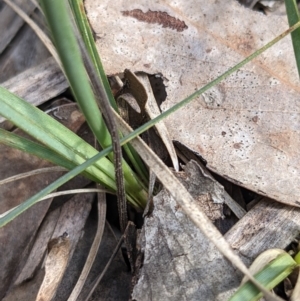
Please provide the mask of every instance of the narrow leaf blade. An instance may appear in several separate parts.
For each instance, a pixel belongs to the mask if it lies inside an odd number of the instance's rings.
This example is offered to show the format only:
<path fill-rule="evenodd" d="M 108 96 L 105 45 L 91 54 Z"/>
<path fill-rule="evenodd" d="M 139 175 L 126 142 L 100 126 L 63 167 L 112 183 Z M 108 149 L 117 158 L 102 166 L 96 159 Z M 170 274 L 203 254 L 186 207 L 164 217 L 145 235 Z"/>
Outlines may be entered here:
<path fill-rule="evenodd" d="M 297 3 L 295 0 L 285 0 L 286 11 L 288 16 L 289 26 L 292 26 L 296 24 L 296 23 L 300 21 L 300 17 L 298 8 Z M 297 66 L 299 77 L 300 75 L 300 28 L 298 28 L 291 33 L 292 40 L 294 51 Z"/>

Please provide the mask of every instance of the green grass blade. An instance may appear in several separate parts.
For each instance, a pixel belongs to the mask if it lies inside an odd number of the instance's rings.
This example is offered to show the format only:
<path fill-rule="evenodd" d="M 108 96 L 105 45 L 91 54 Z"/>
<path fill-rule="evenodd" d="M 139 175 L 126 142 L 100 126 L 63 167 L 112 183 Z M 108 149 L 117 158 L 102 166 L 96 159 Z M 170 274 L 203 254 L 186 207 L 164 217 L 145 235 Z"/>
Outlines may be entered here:
<path fill-rule="evenodd" d="M 71 6 L 74 13 L 75 20 L 84 42 L 87 49 L 93 62 L 99 77 L 102 82 L 110 103 L 113 108 L 118 112 L 118 108 L 110 87 L 109 83 L 106 76 L 102 63 L 95 45 L 94 38 L 89 25 L 85 12 L 84 6 L 82 0 L 68 0 Z"/>
<path fill-rule="evenodd" d="M 84 63 L 81 55 L 81 51 L 76 36 L 76 28 L 70 17 L 70 8 L 67 1 L 55 0 L 50 1 L 42 0 L 41 4 L 53 37 L 54 43 L 62 63 L 66 75 L 71 87 L 73 94 L 91 129 L 102 147 L 103 148 L 110 146 L 112 141 L 97 104 L 93 89 L 86 71 Z M 130 168 L 128 164 L 123 159 L 122 166 L 127 185 L 125 185 L 130 194 L 140 194 L 142 198 L 141 202 L 145 204 L 145 192 L 135 173 Z M 113 161 L 112 153 L 109 158 Z"/>
<path fill-rule="evenodd" d="M 76 167 L 76 164 L 68 160 L 60 155 L 56 152 L 36 142 L 29 140 L 14 133 L 7 131 L 3 129 L 0 129 L 0 143 L 4 144 L 11 147 L 25 152 L 50 162 L 55 165 L 63 167 L 70 170 Z M 97 182 L 99 180 L 87 172 L 83 172 L 82 174 L 87 177 L 93 181 Z"/>
<path fill-rule="evenodd" d="M 42 111 L 21 99 L 0 86 L 0 115 L 1 115 L 12 122 L 18 127 L 27 133 L 41 143 L 75 164 L 77 166 L 96 154 L 97 150 L 87 143 L 82 139 L 63 125 Z M 89 167 L 89 172 L 93 175 L 106 187 L 111 189 L 115 189 L 114 168 L 112 163 L 107 158 L 103 158 L 101 162 L 97 162 L 94 166 Z"/>
<path fill-rule="evenodd" d="M 74 177 L 79 174 L 90 168 L 92 164 L 94 164 L 98 161 L 104 159 L 107 154 L 112 151 L 110 146 L 110 149 L 104 150 L 100 152 L 96 155 L 67 173 L 58 179 L 35 195 L 25 201 L 17 207 L 12 210 L 7 214 L 3 217 L 0 218 L 0 227 L 4 226 L 15 218 L 38 202 L 44 197 L 73 178 Z M 128 200 L 135 206 L 142 209 L 138 203 L 130 196 L 128 196 Z"/>
<path fill-rule="evenodd" d="M 133 147 L 129 143 L 122 146 L 127 155 L 136 172 L 141 179 L 144 185 L 148 185 L 149 179 L 149 175 L 148 171 L 145 167 L 144 163 L 139 156 Z"/>
<path fill-rule="evenodd" d="M 16 96 L 0 86 L 0 115 L 13 122 L 18 127 L 30 135 L 35 139 L 50 149 L 51 149 L 77 166 L 97 154 L 97 150 L 90 145 L 81 138 L 54 119 L 42 111 Z M 114 191 L 116 190 L 114 167 L 111 161 L 106 158 L 102 158 L 101 160 L 88 168 L 87 172 L 97 179 L 97 182 Z M 146 192 L 138 186 L 139 190 L 132 189 L 131 183 L 126 181 L 125 185 L 128 190 L 128 197 L 134 200 L 134 204 L 139 204 L 138 208 L 142 208 L 146 205 L 147 196 Z M 130 173 L 129 176 L 134 177 Z"/>
<path fill-rule="evenodd" d="M 255 274 L 254 278 L 262 285 L 266 288 L 270 290 L 272 289 L 287 277 L 293 270 L 293 269 L 297 267 L 297 264 L 289 254 L 285 253 L 280 255 L 263 268 L 259 273 Z M 248 281 L 239 288 L 236 292 L 228 301 L 241 301 L 239 300 L 248 301 L 254 301 L 259 300 L 262 296 L 262 294 L 256 286 L 249 281 Z"/>
<path fill-rule="evenodd" d="M 92 158 L 88 160 L 82 164 L 78 166 L 61 177 L 32 197 L 28 199 L 5 215 L 5 216 L 0 218 L 0 227 L 4 226 L 15 218 L 38 202 L 44 197 L 50 193 L 70 180 L 77 175 L 81 173 L 86 169 L 88 169 L 90 165 L 94 164 L 97 161 L 102 157 L 102 158 L 106 155 L 104 151 L 102 151 Z"/>
<path fill-rule="evenodd" d="M 16 134 L 5 130 L 0 128 L 0 143 L 25 152 L 36 156 L 42 159 L 44 159 L 55 164 L 56 165 L 61 166 L 67 169 L 72 169 L 77 166 L 70 161 L 60 155 L 54 151 L 40 144 L 27 139 Z"/>
<path fill-rule="evenodd" d="M 297 2 L 294 0 L 285 0 L 285 3 L 289 26 L 293 26 L 294 25 L 298 22 L 300 21 L 299 11 L 298 9 Z M 300 28 L 298 28 L 291 33 L 292 40 L 297 67 L 299 76 L 300 76 Z"/>
<path fill-rule="evenodd" d="M 295 255 L 294 259 L 297 263 L 298 264 L 300 265 L 300 252 L 299 252 Z"/>
<path fill-rule="evenodd" d="M 69 13 L 68 8 L 68 2 L 59 0 L 52 1 L 42 0 L 41 5 L 51 32 L 53 40 L 63 66 L 73 94 L 90 127 L 100 144 L 103 148 L 108 147 L 111 143 L 111 138 L 98 107 L 94 95 L 89 79 L 87 75 L 81 55 L 81 51 L 74 33 L 74 25 L 68 17 Z"/>
<path fill-rule="evenodd" d="M 73 0 L 69 2 L 74 13 L 75 20 L 84 42 L 87 50 L 94 64 L 96 70 L 98 74 L 99 79 L 102 83 L 106 92 L 106 94 L 112 107 L 118 112 L 118 108 L 105 73 L 102 63 L 95 44 L 93 35 L 88 21 L 85 12 L 83 2 L 82 0 Z M 124 149 L 129 159 L 136 171 L 139 176 L 140 176 L 144 183 L 148 183 L 148 172 L 139 156 L 135 151 L 129 144 L 124 145 Z"/>

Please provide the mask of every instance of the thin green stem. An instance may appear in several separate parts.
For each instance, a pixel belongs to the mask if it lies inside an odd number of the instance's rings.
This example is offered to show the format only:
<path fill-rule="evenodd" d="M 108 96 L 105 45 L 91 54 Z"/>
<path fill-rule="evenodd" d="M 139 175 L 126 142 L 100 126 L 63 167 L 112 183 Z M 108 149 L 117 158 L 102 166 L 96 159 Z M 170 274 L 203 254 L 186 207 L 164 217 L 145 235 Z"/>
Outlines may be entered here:
<path fill-rule="evenodd" d="M 90 56 L 93 62 L 100 80 L 102 81 L 107 96 L 109 100 L 112 107 L 118 112 L 118 108 L 110 87 L 109 83 L 106 76 L 102 63 L 95 45 L 94 39 L 85 13 L 83 2 L 82 0 L 68 0 L 71 6 L 74 13 L 76 23 L 82 36 L 84 42 Z"/>
<path fill-rule="evenodd" d="M 87 50 L 92 60 L 99 78 L 105 90 L 108 99 L 111 105 L 117 113 L 118 112 L 118 108 L 105 73 L 102 62 L 95 45 L 94 38 L 87 19 L 85 12 L 84 6 L 82 0 L 68 0 L 71 6 L 74 13 L 75 20 Z M 138 175 L 139 175 L 144 183 L 148 183 L 148 172 L 139 156 L 135 151 L 129 144 L 125 144 L 123 148 Z M 120 132 L 120 138 L 122 135 Z"/>
<path fill-rule="evenodd" d="M 73 94 L 91 129 L 102 147 L 105 148 L 113 144 L 115 147 L 118 143 L 118 139 L 114 139 L 113 141 L 100 111 L 96 99 L 100 98 L 99 92 L 95 98 L 94 89 L 95 87 L 95 81 L 91 83 L 92 75 L 87 73 L 82 55 L 82 51 L 80 41 L 78 41 L 79 36 L 78 31 L 71 12 L 68 1 L 54 0 L 41 0 L 41 4 L 50 29 L 53 37 L 54 43 L 62 63 Z M 126 190 L 136 202 L 141 204 L 142 207 L 146 201 L 145 196 L 146 193 L 136 174 L 134 173 L 125 160 L 122 160 L 122 168 L 124 172 Z M 101 91 L 102 104 L 106 103 L 106 96 L 103 86 L 103 81 L 99 79 L 98 84 L 101 89 L 97 89 L 97 92 Z M 116 151 L 114 157 L 111 152 L 108 156 L 112 162 L 116 157 Z M 106 121 L 110 120 L 107 110 Z M 119 165 L 115 170 L 120 170 Z M 108 127 L 112 132 L 112 126 Z M 107 125 L 112 125 L 111 121 Z M 96 73 L 95 77 L 99 77 Z M 102 109 L 106 107 L 102 105 Z"/>
<path fill-rule="evenodd" d="M 285 0 L 286 11 L 288 16 L 289 26 L 292 26 L 299 22 L 300 20 L 299 12 L 297 2 L 296 0 Z M 291 33 L 292 40 L 296 62 L 298 70 L 298 74 L 300 75 L 300 28 Z"/>

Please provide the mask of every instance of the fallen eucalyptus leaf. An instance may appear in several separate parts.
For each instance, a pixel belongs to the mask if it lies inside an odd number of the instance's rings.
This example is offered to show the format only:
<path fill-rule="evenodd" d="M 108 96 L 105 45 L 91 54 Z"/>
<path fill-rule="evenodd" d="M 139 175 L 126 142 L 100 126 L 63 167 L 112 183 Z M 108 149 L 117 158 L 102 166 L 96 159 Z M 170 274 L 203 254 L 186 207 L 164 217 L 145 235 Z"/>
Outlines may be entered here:
<path fill-rule="evenodd" d="M 172 139 L 178 141 L 197 152 L 208 162 L 207 167 L 230 180 L 242 186 L 285 203 L 299 206 L 300 186 L 299 150 L 300 146 L 299 123 L 299 95 L 300 87 L 290 38 L 285 38 L 259 57 L 182 109 L 168 117 L 165 121 Z M 181 100 L 239 62 L 257 49 L 265 44 L 288 27 L 286 19 L 278 16 L 265 16 L 240 6 L 235 0 L 218 2 L 212 0 L 196 2 L 176 1 L 151 2 L 147 1 L 131 2 L 86 0 L 85 5 L 88 16 L 97 38 L 97 46 L 107 74 L 117 74 L 127 67 L 134 71 L 142 71 L 155 74 L 160 72 L 164 77 L 168 98 L 161 108 L 165 110 Z"/>

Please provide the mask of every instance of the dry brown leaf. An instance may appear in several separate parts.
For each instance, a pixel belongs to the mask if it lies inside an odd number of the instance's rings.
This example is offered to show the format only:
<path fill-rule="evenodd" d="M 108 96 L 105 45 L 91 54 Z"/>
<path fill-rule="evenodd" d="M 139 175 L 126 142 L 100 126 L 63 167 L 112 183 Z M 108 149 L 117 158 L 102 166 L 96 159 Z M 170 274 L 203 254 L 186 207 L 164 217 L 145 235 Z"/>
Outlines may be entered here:
<path fill-rule="evenodd" d="M 32 30 L 11 8 L 2 1 L 0 2 L 3 6 L 0 12 L 0 50 L 1 54 L 0 59 L 0 83 L 26 70 L 43 62 L 48 58 L 50 54 L 37 36 L 33 34 Z M 38 11 L 34 10 L 35 6 L 31 0 L 14 0 L 13 2 L 26 13 L 45 30 L 45 24 L 41 22 L 42 18 L 42 14 Z"/>
<path fill-rule="evenodd" d="M 144 86 L 146 91 L 148 95 L 148 98 L 145 106 L 145 110 L 150 118 L 151 119 L 153 119 L 159 115 L 160 115 L 160 111 L 154 96 L 148 76 L 145 74 L 139 74 L 137 76 Z M 174 169 L 179 172 L 179 164 L 176 152 L 173 144 L 170 138 L 167 127 L 163 121 L 161 121 L 154 126 L 157 130 L 169 154 L 173 164 Z"/>
<path fill-rule="evenodd" d="M 34 244 L 29 253 L 26 263 L 13 288 L 6 296 L 5 301 L 20 300 L 29 301 L 33 300 L 31 293 L 35 291 L 34 299 L 36 298 L 39 286 L 40 286 L 43 280 L 40 275 L 41 271 L 40 267 L 42 258 L 44 257 L 48 242 L 60 236 L 64 232 L 68 233 L 68 257 L 72 257 L 78 242 L 81 239 L 86 222 L 90 212 L 93 199 L 93 194 L 78 194 L 73 197 L 61 207 L 49 213 L 41 226 L 36 237 Z M 62 289 L 64 291 L 65 284 L 57 291 L 58 295 Z M 71 275 L 68 275 L 62 279 L 66 282 Z M 28 291 L 22 293 L 22 289 L 26 286 Z M 51 277 L 51 273 L 48 275 L 45 277 Z M 55 282 L 53 285 L 57 288 L 55 284 L 60 284 Z M 61 270 L 62 275 L 65 270 Z M 70 263 L 74 264 L 71 260 Z"/>
<path fill-rule="evenodd" d="M 18 286 L 25 282 L 29 280 L 33 277 L 44 256 L 47 249 L 47 245 L 51 238 L 53 234 L 53 229 L 54 229 L 60 214 L 60 210 L 58 209 L 48 214 L 45 218 L 37 234 L 33 245 L 30 251 L 30 254 L 27 259 L 26 263 L 14 284 L 14 286 Z"/>
<path fill-rule="evenodd" d="M 143 73 L 134 74 L 130 70 L 126 69 L 124 72 L 124 76 L 126 85 L 136 100 L 140 107 L 139 110 L 134 110 L 139 113 L 143 112 L 142 114 L 146 113 L 150 119 L 153 119 L 159 115 L 160 115 L 160 110 L 154 95 L 150 81 L 147 74 Z M 168 152 L 171 159 L 174 167 L 177 172 L 179 169 L 179 165 L 177 155 L 173 144 L 171 140 L 166 126 L 162 120 L 158 123 L 154 125 Z M 130 105 L 130 94 L 124 92 L 120 97 L 127 101 Z M 129 119 L 122 116 L 126 121 Z"/>
<path fill-rule="evenodd" d="M 283 202 L 299 206 L 300 184 L 299 92 L 300 87 L 290 38 L 285 38 L 254 61 L 250 63 L 191 103 L 165 120 L 172 138 L 179 141 L 199 153 L 207 160 L 209 168 L 240 185 Z M 86 0 L 85 4 L 89 19 L 97 37 L 97 45 L 107 74 L 115 74 L 128 67 L 133 71 L 143 71 L 149 73 L 160 73 L 164 76 L 168 97 L 161 109 L 167 109 L 224 72 L 265 44 L 288 27 L 286 19 L 278 16 L 265 16 L 242 7 L 234 0 L 217 2 L 212 0 L 196 2 L 186 1 L 133 2 L 115 1 L 98 1 Z"/>
<path fill-rule="evenodd" d="M 55 62 L 53 58 L 49 58 L 41 64 L 35 67 L 33 67 L 2 83 L 1 86 L 7 89 L 11 92 L 24 99 L 33 105 L 38 106 L 50 99 L 55 97 L 64 92 L 67 88 L 68 84 L 64 76 L 61 72 L 58 66 Z M 1 115 L 0 122 L 1 122 L 5 119 Z"/>
<path fill-rule="evenodd" d="M 59 218 L 52 237 L 58 237 L 59 233 L 64 233 L 64 230 L 68 235 L 67 244 L 62 242 L 63 247 L 58 246 L 54 251 L 53 257 L 49 263 L 49 272 L 47 276 L 47 257 L 45 266 L 46 270 L 46 274 L 42 285 L 40 289 L 40 296 L 50 296 L 49 293 L 44 293 L 44 288 L 46 292 L 52 290 L 54 295 L 59 288 L 63 289 L 63 286 L 58 286 L 67 266 L 68 260 L 73 254 L 77 244 L 83 233 L 83 229 L 90 212 L 93 199 L 93 194 L 87 194 L 85 195 L 76 195 L 62 207 Z M 52 276 L 59 263 L 60 268 L 60 274 L 55 277 Z M 49 278 L 54 280 L 49 288 Z"/>
<path fill-rule="evenodd" d="M 0 287 L 0 300 L 6 294 L 14 283 L 26 262 L 29 253 L 36 233 L 45 215 L 52 200 L 46 200 L 36 205 L 28 210 L 8 224 L 0 229 L 0 244 L 1 250 L 0 263 L 1 267 L 0 274 L 0 281 L 2 284 Z M 16 206 L 48 185 L 60 176 L 61 172 L 36 175 L 0 186 L 0 214 Z M 4 145 L 0 145 L 0 159 L 1 163 L 0 174 L 0 179 L 2 179 L 21 173 L 44 167 L 50 166 L 50 163 L 28 154 L 11 148 Z M 64 117 L 63 121 L 65 125 L 76 131 L 85 120 L 74 105 L 72 108 L 65 108 L 59 111 Z M 60 231 L 57 236 L 61 235 L 65 231 Z"/>
<path fill-rule="evenodd" d="M 62 65 L 58 55 L 54 46 L 51 40 L 50 39 L 40 27 L 30 18 L 24 10 L 13 2 L 9 0 L 3 0 L 6 4 L 10 6 L 24 21 L 28 24 L 40 39 L 47 48 L 62 70 Z"/>
<path fill-rule="evenodd" d="M 45 215 L 52 200 L 51 199 L 40 203 L 31 208 L 22 215 L 0 229 L 0 245 L 1 251 L 0 262 L 1 266 L 0 275 L 0 280 L 2 284 L 0 287 L 0 298 L 1 300 L 13 282 L 17 274 L 25 263 L 25 258 L 27 257 L 29 249 L 27 249 L 31 244 L 34 238 L 35 234 Z M 13 207 L 18 205 L 23 201 L 39 191 L 57 178 L 60 173 L 38 175 L 25 179 L 0 186 L 0 194 L 1 198 L 0 207 L 0 214 Z M 0 179 L 40 167 L 49 166 L 49 163 L 17 150 L 1 145 L 0 150 L 1 155 L 0 160 L 2 162 L 0 170 Z"/>
<path fill-rule="evenodd" d="M 66 232 L 63 235 L 50 241 L 48 246 L 49 250 L 46 258 L 45 265 L 45 275 L 44 279 L 37 296 L 36 301 L 51 301 L 56 294 L 56 290 L 62 278 L 66 268 L 68 262 L 70 251 L 70 241 Z"/>
<path fill-rule="evenodd" d="M 1 27 L 0 36 L 0 54 L 5 49 L 14 37 L 23 24 L 24 22 L 9 6 L 5 5 L 2 9 L 0 13 L 0 29 Z M 34 10 L 35 9 L 35 5 L 29 0 L 23 1 L 25 0 L 16 0 L 15 3 L 21 7 L 26 13 L 31 14 Z"/>

